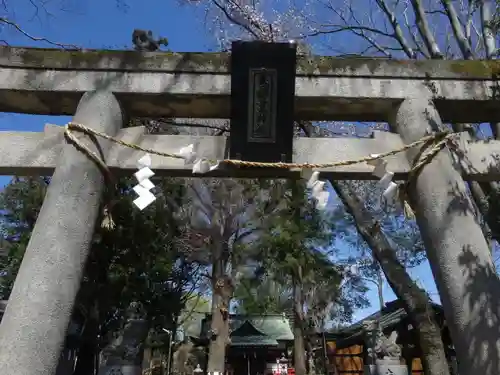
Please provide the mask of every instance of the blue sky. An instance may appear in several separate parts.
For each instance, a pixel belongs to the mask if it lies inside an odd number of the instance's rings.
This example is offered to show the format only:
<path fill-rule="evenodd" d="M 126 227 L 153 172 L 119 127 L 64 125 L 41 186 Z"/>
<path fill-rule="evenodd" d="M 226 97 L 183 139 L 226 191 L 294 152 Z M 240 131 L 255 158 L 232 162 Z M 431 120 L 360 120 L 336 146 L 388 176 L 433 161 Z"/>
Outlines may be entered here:
<path fill-rule="evenodd" d="M 34 36 L 43 36 L 49 40 L 76 45 L 87 48 L 96 48 L 127 49 L 131 48 L 131 34 L 134 28 L 151 29 L 158 36 L 168 37 L 170 43 L 169 49 L 180 52 L 197 51 L 209 51 L 215 49 L 215 42 L 208 32 L 204 22 L 204 15 L 202 7 L 180 5 L 181 0 L 146 0 L 140 1 L 128 0 L 128 6 L 124 7 L 114 0 L 75 0 L 45 1 L 50 16 L 41 9 L 37 13 L 30 0 L 11 0 L 7 14 L 0 9 L 2 16 L 6 15 L 20 25 L 25 31 Z M 69 121 L 70 117 L 36 116 L 2 113 L 0 117 L 0 131 L 12 130 L 19 131 L 42 131 L 45 123 L 64 124 Z M 435 299 L 437 296 L 434 281 L 427 263 L 410 270 L 412 275 Z M 51 47 L 42 42 L 36 43 L 11 28 L 4 26 L 2 30 L 2 38 L 14 46 L 28 46 Z M 378 309 L 378 297 L 373 290 L 370 294 L 372 306 L 357 313 L 356 320 Z M 395 298 L 387 284 L 384 288 L 385 301 L 389 301 Z M 6 185 L 10 178 L 0 176 L 0 186 Z M 65 7 L 61 11 L 61 4 Z M 347 42 L 344 36 L 343 43 Z"/>

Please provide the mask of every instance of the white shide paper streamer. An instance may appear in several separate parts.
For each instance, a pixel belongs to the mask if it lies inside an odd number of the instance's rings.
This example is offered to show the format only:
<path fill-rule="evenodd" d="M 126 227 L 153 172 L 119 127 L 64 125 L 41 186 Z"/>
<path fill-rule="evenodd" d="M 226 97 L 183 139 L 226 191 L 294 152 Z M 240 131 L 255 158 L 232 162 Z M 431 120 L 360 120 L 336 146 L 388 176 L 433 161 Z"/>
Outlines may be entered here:
<path fill-rule="evenodd" d="M 134 186 L 133 190 L 135 191 L 138 196 L 133 202 L 141 211 L 144 209 L 157 199 L 155 196 L 150 190 L 154 188 L 154 184 L 149 180 L 155 173 L 150 169 L 151 163 L 151 158 L 149 154 L 147 154 L 138 160 L 138 165 L 139 171 L 134 174 L 138 182 L 138 185 Z"/>
<path fill-rule="evenodd" d="M 195 174 L 203 174 L 215 170 L 219 167 L 219 162 L 212 166 L 208 159 L 199 156 L 197 150 L 197 146 L 193 144 L 189 145 L 184 147 L 179 150 L 179 151 L 176 155 L 180 156 L 185 160 L 185 164 L 193 164 L 192 173 Z"/>
<path fill-rule="evenodd" d="M 325 210 L 328 204 L 330 193 L 326 188 L 327 186 L 326 182 L 319 180 L 320 171 L 314 171 L 311 169 L 307 168 L 301 170 L 301 177 L 307 181 L 306 188 L 310 189 L 311 195 L 315 201 L 315 205 L 316 209 L 321 210 Z"/>
<path fill-rule="evenodd" d="M 387 169 L 387 162 L 382 159 L 375 159 L 377 160 L 368 161 L 367 164 L 375 167 L 374 168 L 373 175 L 379 178 L 379 185 L 383 191 L 381 198 L 381 203 L 386 207 L 394 205 L 397 203 L 398 184 L 394 183 L 392 180 L 395 174 Z M 372 157 L 377 157 L 377 154 L 373 154 Z"/>
<path fill-rule="evenodd" d="M 314 199 L 316 208 L 323 211 L 329 203 L 330 193 L 327 189 L 332 190 L 331 186 L 332 185 L 324 181 L 319 180 L 319 172 L 307 168 L 301 170 L 301 177 L 307 180 L 307 188 L 310 189 L 311 195 Z M 215 170 L 219 167 L 220 163 L 219 161 L 214 165 L 206 158 L 199 155 L 196 144 L 190 144 L 182 148 L 176 154 L 185 160 L 185 164 L 193 164 L 192 170 L 193 174 L 203 174 Z"/>

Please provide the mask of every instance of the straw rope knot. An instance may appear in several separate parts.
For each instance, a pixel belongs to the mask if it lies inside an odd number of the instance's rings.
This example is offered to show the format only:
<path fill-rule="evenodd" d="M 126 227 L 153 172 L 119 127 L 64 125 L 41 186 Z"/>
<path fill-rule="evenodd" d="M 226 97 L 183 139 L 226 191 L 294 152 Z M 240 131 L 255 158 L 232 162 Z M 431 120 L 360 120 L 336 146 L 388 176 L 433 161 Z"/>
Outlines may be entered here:
<path fill-rule="evenodd" d="M 73 134 L 73 131 L 81 132 L 89 136 L 95 140 L 96 136 L 108 139 L 109 135 L 102 136 L 102 134 L 80 124 L 69 122 L 65 127 L 64 135 L 67 141 L 75 146 L 80 151 L 84 153 L 100 170 L 105 180 L 105 189 L 103 201 L 101 228 L 108 230 L 112 230 L 116 227 L 111 212 L 112 208 L 117 201 L 116 196 L 115 180 L 109 168 L 105 162 L 97 153 L 92 150 Z"/>
<path fill-rule="evenodd" d="M 414 219 L 415 217 L 415 209 L 410 202 L 410 187 L 416 180 L 419 174 L 427 164 L 429 164 L 438 153 L 446 146 L 451 146 L 451 142 L 459 133 L 443 132 L 434 133 L 432 137 L 423 142 L 422 148 L 415 159 L 411 169 L 410 170 L 406 182 L 399 187 L 399 199 L 402 205 L 404 213 L 407 218 Z M 456 147 L 448 147 L 449 151 L 454 151 Z"/>

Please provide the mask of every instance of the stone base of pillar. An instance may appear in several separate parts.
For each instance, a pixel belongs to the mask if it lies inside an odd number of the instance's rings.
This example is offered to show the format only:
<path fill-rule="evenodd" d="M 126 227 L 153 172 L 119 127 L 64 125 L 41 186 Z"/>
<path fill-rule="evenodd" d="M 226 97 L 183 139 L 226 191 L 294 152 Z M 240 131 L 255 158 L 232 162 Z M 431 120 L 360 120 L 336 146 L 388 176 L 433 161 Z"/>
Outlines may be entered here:
<path fill-rule="evenodd" d="M 364 375 L 408 375 L 408 369 L 406 365 L 401 365 L 399 359 L 384 359 L 382 360 L 377 360 L 375 365 L 368 365 L 364 366 Z"/>

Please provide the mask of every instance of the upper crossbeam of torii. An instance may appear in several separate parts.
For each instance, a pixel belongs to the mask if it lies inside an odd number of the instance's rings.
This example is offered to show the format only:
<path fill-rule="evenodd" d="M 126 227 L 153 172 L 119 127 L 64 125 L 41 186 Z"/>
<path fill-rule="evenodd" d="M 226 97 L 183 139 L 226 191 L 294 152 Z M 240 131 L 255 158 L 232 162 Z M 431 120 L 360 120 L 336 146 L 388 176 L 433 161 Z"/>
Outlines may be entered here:
<path fill-rule="evenodd" d="M 318 167 L 323 177 L 334 179 L 376 179 L 373 166 L 365 162 L 338 167 L 339 163 L 397 150 L 431 135 L 439 141 L 444 122 L 459 123 L 500 122 L 497 75 L 500 71 L 500 64 L 495 61 L 403 61 L 365 58 L 297 57 L 291 45 L 257 42 L 233 44 L 232 53 L 144 53 L 125 51 L 70 51 L 0 47 L 0 111 L 37 114 L 74 115 L 73 122 L 122 142 L 152 151 L 152 169 L 159 175 L 192 176 L 192 166 L 180 159 L 155 155 L 155 151 L 174 155 L 185 145 L 196 144 L 198 153 L 204 158 L 219 161 L 223 159 L 280 163 L 333 163 L 336 167 Z M 52 179 L 0 326 L 0 374 L 54 375 L 89 250 L 104 190 L 103 175 L 86 153 L 63 138 L 63 127 L 48 125 L 43 132 L 0 132 L 0 174 L 17 175 L 52 174 Z M 385 158 L 388 169 L 401 178 L 412 177 L 408 192 L 413 205 L 459 360 L 460 372 L 466 374 L 499 375 L 500 353 L 497 330 L 491 328 L 500 322 L 500 283 L 493 269 L 489 248 L 472 202 L 468 198 L 464 180 L 500 181 L 500 141 L 476 141 L 466 133 L 453 135 L 453 142 L 442 143 L 428 142 L 437 150 L 418 173 L 413 173 L 423 144 Z M 161 135 L 147 134 L 143 128 L 124 128 L 125 120 L 129 117 L 231 118 L 230 137 Z M 293 119 L 312 120 L 387 121 L 393 132 L 374 132 L 373 138 L 293 138 Z M 144 152 L 102 139 L 97 143 L 89 134 L 79 133 L 76 140 L 100 158 L 104 166 L 113 172 L 131 174 Z M 297 177 L 299 172 L 282 165 L 271 168 L 241 168 L 230 165 L 202 175 L 224 177 Z"/>
<path fill-rule="evenodd" d="M 73 115 L 81 97 L 85 92 L 106 88 L 117 96 L 127 113 L 133 116 L 197 118 L 230 118 L 230 53 L 193 53 L 114 51 L 91 50 L 71 51 L 48 49 L 0 47 L 0 110 L 6 112 L 57 115 Z M 386 121 L 391 108 L 406 98 L 433 97 L 443 122 L 477 123 L 500 120 L 496 98 L 500 93 L 495 76 L 500 73 L 500 63 L 496 61 L 472 61 L 398 60 L 362 58 L 297 57 L 295 118 L 307 120 Z"/>
<path fill-rule="evenodd" d="M 0 110 L 8 112 L 59 115 L 73 115 L 83 93 L 106 89 L 115 94 L 126 115 L 153 117 L 230 118 L 230 56 L 226 53 L 142 53 L 127 51 L 72 51 L 0 47 Z M 295 114 L 296 119 L 317 120 L 387 121 L 391 109 L 407 98 L 433 98 L 443 122 L 473 123 L 499 121 L 497 82 L 494 78 L 500 66 L 496 61 L 403 61 L 365 58 L 341 59 L 326 57 L 302 58 L 297 59 Z M 22 132 L 0 132 L 0 175 L 52 174 L 63 144 L 62 128 L 48 126 L 44 133 Z M 320 163 L 361 158 L 370 154 L 381 153 L 400 148 L 405 144 L 397 133 L 374 132 L 372 139 L 314 139 L 300 138 L 295 140 L 293 161 L 299 163 Z M 218 160 L 225 157 L 227 138 L 204 136 L 147 135 L 141 127 L 120 130 L 116 138 L 148 148 L 175 153 L 183 145 L 199 143 L 205 157 Z M 500 153 L 500 143 L 496 141 L 470 143 L 468 135 L 462 134 L 459 144 L 467 160 L 461 162 L 465 179 L 498 180 L 500 175 L 496 167 L 497 157 Z M 111 169 L 134 170 L 142 153 L 114 144 L 106 160 Z M 325 169 L 334 179 L 373 179 L 373 167 L 361 163 L 349 166 Z M 188 176 L 191 169 L 181 161 L 152 155 L 154 169 L 161 175 Z M 410 166 L 404 153 L 387 158 L 389 168 L 399 177 L 404 177 Z M 267 175 L 265 170 L 243 172 L 235 170 L 211 173 L 215 176 L 244 176 Z M 290 171 L 271 171 L 272 176 L 291 176 Z"/>

